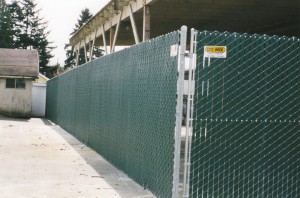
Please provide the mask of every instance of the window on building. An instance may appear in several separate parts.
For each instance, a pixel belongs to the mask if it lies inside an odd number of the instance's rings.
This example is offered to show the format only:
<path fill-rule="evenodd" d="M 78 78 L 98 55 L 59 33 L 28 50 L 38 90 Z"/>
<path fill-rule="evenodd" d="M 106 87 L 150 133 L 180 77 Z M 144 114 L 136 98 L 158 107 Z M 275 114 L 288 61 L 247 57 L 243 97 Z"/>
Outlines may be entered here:
<path fill-rule="evenodd" d="M 26 87 L 25 79 L 6 79 L 6 88 L 14 88 L 21 89 L 25 89 Z"/>
<path fill-rule="evenodd" d="M 6 88 L 15 88 L 15 79 L 6 79 Z"/>
<path fill-rule="evenodd" d="M 25 80 L 23 79 L 16 79 L 16 88 L 19 89 L 25 89 Z"/>

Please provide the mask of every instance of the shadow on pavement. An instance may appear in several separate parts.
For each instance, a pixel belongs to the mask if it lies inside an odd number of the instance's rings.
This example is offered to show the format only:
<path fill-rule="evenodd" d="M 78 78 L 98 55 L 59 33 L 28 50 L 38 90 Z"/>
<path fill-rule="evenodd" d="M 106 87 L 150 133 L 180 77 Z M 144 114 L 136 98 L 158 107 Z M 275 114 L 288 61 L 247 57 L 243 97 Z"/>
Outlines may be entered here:
<path fill-rule="evenodd" d="M 40 118 L 43 123 L 47 126 L 55 126 L 56 124 L 52 122 L 45 118 Z"/>
<path fill-rule="evenodd" d="M 25 122 L 29 122 L 29 119 L 21 118 L 10 117 L 2 115 L 0 115 L 0 120 L 10 121 Z"/>
<path fill-rule="evenodd" d="M 156 197 L 152 195 L 151 192 L 141 187 L 136 187 L 138 184 L 131 179 L 124 173 L 116 168 L 102 157 L 102 156 L 91 148 L 82 143 L 71 134 L 66 131 L 59 126 L 46 119 L 42 119 L 46 125 L 53 125 L 52 129 L 56 131 L 79 155 L 86 161 L 86 163 L 90 165 L 99 175 L 92 177 L 99 177 L 106 181 L 121 197 L 132 197 L 131 193 L 132 195 L 140 194 L 137 196 L 133 196 L 133 198 L 152 198 Z M 118 186 L 120 185 L 115 183 L 118 181 L 118 183 L 122 182 L 122 186 Z M 94 154 L 97 153 L 97 155 Z"/>

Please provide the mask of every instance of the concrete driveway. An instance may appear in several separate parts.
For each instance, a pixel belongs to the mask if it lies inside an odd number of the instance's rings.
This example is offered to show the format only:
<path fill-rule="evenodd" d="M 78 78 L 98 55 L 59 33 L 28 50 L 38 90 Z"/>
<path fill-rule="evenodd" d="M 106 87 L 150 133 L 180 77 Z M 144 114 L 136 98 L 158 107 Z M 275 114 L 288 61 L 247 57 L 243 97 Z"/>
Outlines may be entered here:
<path fill-rule="evenodd" d="M 72 136 L 57 126 L 44 119 L 31 119 L 27 120 L 2 117 L 0 115 L 0 197 L 10 198 L 24 198 L 31 197 L 41 198 L 45 197 L 54 198 L 74 198 L 78 197 L 87 198 L 120 198 L 150 198 L 154 197 L 150 192 L 144 189 L 121 172 L 112 166 L 99 155 L 92 150 L 81 143 Z"/>

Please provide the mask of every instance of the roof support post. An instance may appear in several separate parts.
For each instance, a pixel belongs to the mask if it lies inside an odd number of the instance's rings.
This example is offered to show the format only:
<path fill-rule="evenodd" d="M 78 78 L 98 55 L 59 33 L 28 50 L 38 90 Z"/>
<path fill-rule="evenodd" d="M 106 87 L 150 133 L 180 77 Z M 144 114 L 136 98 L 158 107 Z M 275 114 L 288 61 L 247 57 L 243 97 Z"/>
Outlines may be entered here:
<path fill-rule="evenodd" d="M 130 7 L 129 11 L 130 19 L 132 27 L 135 40 L 135 43 L 138 44 L 139 42 L 139 38 L 137 30 L 135 21 L 133 13 L 133 10 L 131 4 L 129 4 L 129 9 Z"/>
<path fill-rule="evenodd" d="M 112 48 L 114 38 L 115 28 L 111 26 L 110 29 L 110 53 L 114 52 L 112 50 Z"/>
<path fill-rule="evenodd" d="M 77 48 L 75 54 L 76 52 L 76 62 L 75 66 L 78 66 L 79 62 L 78 64 L 79 60 L 79 50 Z"/>
<path fill-rule="evenodd" d="M 143 41 L 149 40 L 150 38 L 150 6 L 146 5 L 144 5 L 143 10 Z"/>
<path fill-rule="evenodd" d="M 75 62 L 76 60 L 76 47 L 72 46 L 71 47 L 71 57 L 72 57 Z M 71 46 L 67 46 L 67 48 L 69 47 Z"/>
<path fill-rule="evenodd" d="M 115 52 L 115 46 L 118 34 L 121 21 L 122 17 L 122 15 L 123 11 L 121 10 L 120 12 L 120 16 L 118 21 L 115 33 L 112 46 L 112 50 L 110 51 Z"/>
<path fill-rule="evenodd" d="M 84 50 L 85 58 L 85 63 L 89 62 L 87 60 L 87 55 L 86 42 L 84 38 L 84 44 L 83 42 L 84 46 Z"/>
<path fill-rule="evenodd" d="M 92 59 L 94 49 L 96 37 L 97 35 L 97 30 L 96 28 L 94 35 L 92 43 L 90 50 L 90 55 L 89 59 L 90 57 L 89 61 L 93 60 Z"/>
<path fill-rule="evenodd" d="M 76 66 L 80 65 L 79 64 L 79 56 L 81 44 L 81 40 L 78 45 L 78 49 L 76 49 Z"/>
<path fill-rule="evenodd" d="M 92 40 L 91 37 L 88 43 L 88 55 L 90 56 L 87 56 L 88 60 L 88 63 L 90 61 L 91 53 L 91 46 L 92 48 L 91 44 L 92 46 Z"/>
<path fill-rule="evenodd" d="M 76 56 L 75 58 L 75 47 L 73 46 L 68 45 L 66 44 L 64 49 L 67 50 L 70 46 L 71 48 L 71 57 L 74 57 L 73 59 L 75 60 Z"/>
<path fill-rule="evenodd" d="M 104 47 L 105 51 L 105 54 L 108 54 L 107 46 L 105 32 L 104 25 L 101 25 L 102 32 L 103 42 Z"/>
<path fill-rule="evenodd" d="M 71 50 L 72 54 L 70 55 L 75 56 L 75 47 L 73 46 L 71 46 Z"/>

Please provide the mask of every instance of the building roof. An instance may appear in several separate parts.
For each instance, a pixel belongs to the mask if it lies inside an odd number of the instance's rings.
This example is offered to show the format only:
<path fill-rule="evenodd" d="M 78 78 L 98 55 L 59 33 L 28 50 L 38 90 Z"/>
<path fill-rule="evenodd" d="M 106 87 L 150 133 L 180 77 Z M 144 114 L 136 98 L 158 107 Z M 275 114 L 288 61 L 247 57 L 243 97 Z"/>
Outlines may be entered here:
<path fill-rule="evenodd" d="M 279 0 L 265 1 L 251 0 L 253 1 L 225 0 L 212 1 L 204 0 L 111 0 L 108 4 L 97 13 L 70 38 L 70 45 L 75 46 L 81 43 L 87 43 L 96 35 L 97 40 L 94 42 L 99 45 L 103 46 L 102 36 L 105 31 L 106 43 L 110 43 L 110 28 L 117 26 L 119 20 L 121 19 L 117 45 L 131 45 L 135 43 L 132 34 L 130 20 L 130 6 L 134 16 L 140 38 L 142 37 L 143 17 L 143 5 L 150 5 L 151 25 L 151 38 L 179 29 L 183 24 L 191 28 L 195 28 L 200 31 L 206 30 L 213 31 L 225 31 L 243 33 L 256 33 L 261 34 L 293 36 L 300 37 L 300 17 L 299 13 L 300 5 L 299 0 L 293 0 L 283 1 Z"/>
<path fill-rule="evenodd" d="M 37 77 L 39 73 L 39 59 L 38 52 L 35 50 L 12 49 L 8 49 L 0 48 L 0 76 L 14 76 L 33 77 Z"/>
<path fill-rule="evenodd" d="M 35 82 L 38 83 L 48 83 L 46 82 L 50 79 L 48 78 L 42 74 L 40 72 L 38 76 L 35 80 Z"/>

